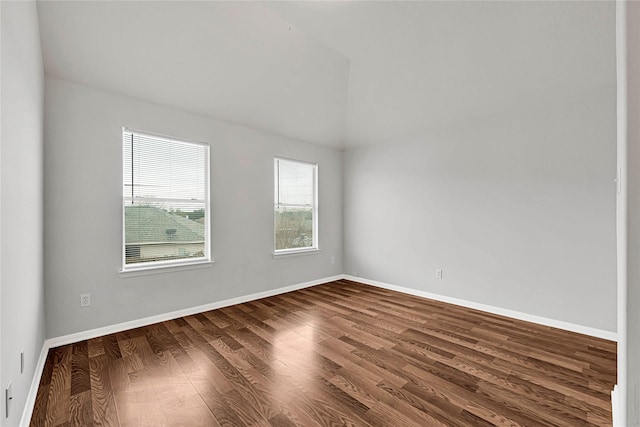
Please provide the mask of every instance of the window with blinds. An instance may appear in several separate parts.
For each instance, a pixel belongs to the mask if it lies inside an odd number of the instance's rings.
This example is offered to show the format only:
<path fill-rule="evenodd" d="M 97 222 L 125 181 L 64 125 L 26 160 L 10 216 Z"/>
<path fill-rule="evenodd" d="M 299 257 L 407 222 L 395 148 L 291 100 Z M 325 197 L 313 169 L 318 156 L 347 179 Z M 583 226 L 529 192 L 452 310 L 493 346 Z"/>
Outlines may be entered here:
<path fill-rule="evenodd" d="M 317 165 L 304 162 L 279 158 L 275 158 L 274 169 L 274 209 L 275 253 L 292 252 L 318 248 L 317 226 L 318 222 L 317 197 Z"/>
<path fill-rule="evenodd" d="M 209 145 L 189 142 L 134 131 L 124 128 L 123 133 L 123 270 L 176 265 L 210 260 L 209 223 Z"/>

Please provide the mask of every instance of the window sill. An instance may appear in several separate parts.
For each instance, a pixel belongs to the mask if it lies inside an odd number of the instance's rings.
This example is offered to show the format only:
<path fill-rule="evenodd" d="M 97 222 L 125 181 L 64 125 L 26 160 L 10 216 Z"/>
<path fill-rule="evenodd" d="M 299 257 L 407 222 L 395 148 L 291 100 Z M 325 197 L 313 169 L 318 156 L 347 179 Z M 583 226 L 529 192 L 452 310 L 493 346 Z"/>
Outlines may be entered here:
<path fill-rule="evenodd" d="M 316 248 L 311 248 L 309 249 L 293 250 L 278 252 L 273 252 L 272 256 L 275 259 L 285 258 L 294 256 L 313 255 L 320 253 L 322 249 Z"/>
<path fill-rule="evenodd" d="M 120 278 L 124 278 L 148 275 L 167 273 L 186 270 L 200 269 L 212 267 L 215 262 L 216 261 L 213 260 L 209 261 L 201 261 L 190 263 L 174 265 L 170 265 L 143 267 L 132 269 L 119 271 Z"/>

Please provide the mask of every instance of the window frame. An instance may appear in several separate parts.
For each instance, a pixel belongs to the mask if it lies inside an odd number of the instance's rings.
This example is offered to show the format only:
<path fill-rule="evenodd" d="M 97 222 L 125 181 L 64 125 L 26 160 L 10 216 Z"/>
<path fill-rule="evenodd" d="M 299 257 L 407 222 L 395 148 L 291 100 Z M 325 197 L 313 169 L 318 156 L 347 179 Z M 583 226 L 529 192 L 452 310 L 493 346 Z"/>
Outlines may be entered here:
<path fill-rule="evenodd" d="M 302 255 L 306 253 L 318 253 L 320 250 L 319 244 L 318 197 L 318 171 L 319 167 L 317 163 L 277 156 L 274 156 L 274 183 L 273 206 L 273 254 L 274 258 L 290 255 Z M 308 205 L 280 204 L 276 192 L 279 191 L 279 173 L 278 162 L 280 161 L 291 162 L 313 167 L 313 194 L 312 199 L 313 203 L 311 207 L 312 215 L 312 246 L 296 248 L 276 249 L 276 228 L 275 223 L 276 215 L 276 211 L 279 206 L 294 206 L 299 207 Z"/>
<path fill-rule="evenodd" d="M 122 217 L 121 228 L 122 235 L 121 246 L 121 266 L 120 273 L 130 273 L 150 271 L 164 269 L 171 271 L 182 268 L 192 266 L 196 267 L 201 264 L 209 264 L 213 263 L 211 256 L 210 211 L 210 179 L 211 149 L 210 144 L 151 132 L 138 130 L 128 127 L 122 127 L 122 138 L 121 189 L 122 193 L 121 202 L 121 213 Z M 204 200 L 164 198 L 134 197 L 124 195 L 125 182 L 124 171 L 126 158 L 124 136 L 128 133 L 154 139 L 158 139 L 172 143 L 196 145 L 205 148 L 204 163 Z M 200 257 L 132 263 L 126 264 L 126 235 L 125 202 L 144 202 L 194 202 L 203 203 L 205 212 L 204 219 L 204 255 Z"/>

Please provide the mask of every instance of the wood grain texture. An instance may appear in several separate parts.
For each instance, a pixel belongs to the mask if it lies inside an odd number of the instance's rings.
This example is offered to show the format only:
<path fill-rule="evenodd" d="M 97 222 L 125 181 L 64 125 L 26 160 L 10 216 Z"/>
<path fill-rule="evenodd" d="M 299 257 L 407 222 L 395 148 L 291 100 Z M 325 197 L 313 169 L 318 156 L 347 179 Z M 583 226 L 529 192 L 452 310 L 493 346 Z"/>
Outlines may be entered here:
<path fill-rule="evenodd" d="M 352 282 L 341 280 L 289 293 L 177 319 L 51 349 L 42 374 L 30 426 L 330 426 L 611 426 L 610 392 L 616 379 L 616 343 Z"/>

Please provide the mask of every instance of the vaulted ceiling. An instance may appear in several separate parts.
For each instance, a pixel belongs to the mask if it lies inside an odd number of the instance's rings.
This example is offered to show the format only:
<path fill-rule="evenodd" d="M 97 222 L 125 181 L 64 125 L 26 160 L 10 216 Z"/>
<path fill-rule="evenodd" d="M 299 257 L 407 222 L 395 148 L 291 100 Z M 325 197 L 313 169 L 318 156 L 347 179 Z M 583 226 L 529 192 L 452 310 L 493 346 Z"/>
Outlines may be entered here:
<path fill-rule="evenodd" d="M 230 2 L 150 1 L 132 2 L 41 2 L 38 7 L 46 75 L 175 107 L 187 111 L 307 141 L 341 148 L 367 144 L 397 141 L 431 133 L 471 117 L 498 112 L 531 103 L 543 104 L 605 88 L 615 90 L 615 2 L 596 2 Z"/>

